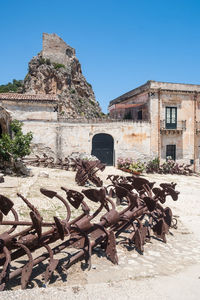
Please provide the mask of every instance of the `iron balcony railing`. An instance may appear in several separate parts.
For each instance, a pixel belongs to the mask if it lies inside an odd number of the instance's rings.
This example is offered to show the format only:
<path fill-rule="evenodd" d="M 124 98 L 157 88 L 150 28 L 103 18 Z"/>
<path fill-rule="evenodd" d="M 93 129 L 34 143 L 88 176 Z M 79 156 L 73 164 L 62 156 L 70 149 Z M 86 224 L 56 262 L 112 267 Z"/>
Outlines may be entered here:
<path fill-rule="evenodd" d="M 165 130 L 177 130 L 182 131 L 186 130 L 186 120 L 178 121 L 175 123 L 166 123 L 166 120 L 161 120 L 160 123 L 160 130 L 164 131 Z"/>

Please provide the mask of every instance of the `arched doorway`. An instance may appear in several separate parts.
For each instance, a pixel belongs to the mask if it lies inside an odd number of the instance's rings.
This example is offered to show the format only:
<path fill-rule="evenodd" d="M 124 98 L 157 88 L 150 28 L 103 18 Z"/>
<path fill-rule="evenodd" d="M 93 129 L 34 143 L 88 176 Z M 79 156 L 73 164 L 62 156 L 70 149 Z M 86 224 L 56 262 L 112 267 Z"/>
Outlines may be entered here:
<path fill-rule="evenodd" d="M 95 155 L 101 162 L 105 163 L 110 166 L 113 165 L 114 157 L 114 141 L 112 136 L 108 134 L 101 133 L 95 135 L 92 140 L 92 155 Z"/>

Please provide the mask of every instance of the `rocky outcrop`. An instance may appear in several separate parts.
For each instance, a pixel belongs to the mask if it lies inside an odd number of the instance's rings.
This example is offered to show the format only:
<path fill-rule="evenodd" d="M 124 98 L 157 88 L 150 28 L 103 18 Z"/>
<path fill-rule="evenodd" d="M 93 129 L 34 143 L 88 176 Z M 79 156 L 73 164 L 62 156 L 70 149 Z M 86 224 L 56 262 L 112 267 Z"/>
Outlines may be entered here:
<path fill-rule="evenodd" d="M 68 45 L 59 37 L 55 34 L 43 34 L 43 50 L 29 62 L 29 70 L 24 81 L 24 92 L 31 94 L 39 94 L 43 93 L 48 94 L 57 94 L 61 104 L 59 112 L 61 116 L 69 118 L 98 118 L 102 116 L 102 112 L 98 103 L 95 99 L 95 96 L 91 85 L 86 80 L 82 73 L 80 64 L 75 55 L 75 50 Z"/>

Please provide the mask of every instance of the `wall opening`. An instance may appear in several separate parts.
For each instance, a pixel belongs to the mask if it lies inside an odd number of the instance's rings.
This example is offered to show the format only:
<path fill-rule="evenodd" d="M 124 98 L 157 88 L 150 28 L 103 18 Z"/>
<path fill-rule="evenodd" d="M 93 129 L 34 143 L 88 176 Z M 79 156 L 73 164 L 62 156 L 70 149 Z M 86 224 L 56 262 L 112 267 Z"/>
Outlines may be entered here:
<path fill-rule="evenodd" d="M 142 114 L 142 110 L 139 110 L 137 114 L 137 118 L 138 120 L 142 120 L 143 118 Z"/>
<path fill-rule="evenodd" d="M 175 161 L 176 159 L 176 145 L 166 145 L 166 159 L 171 159 Z"/>
<path fill-rule="evenodd" d="M 95 135 L 92 140 L 92 155 L 94 155 L 102 162 L 109 166 L 112 166 L 114 162 L 114 141 L 112 136 L 108 134 L 101 133 Z"/>
<path fill-rule="evenodd" d="M 2 136 L 3 132 L 1 124 L 0 125 L 0 139 Z"/>

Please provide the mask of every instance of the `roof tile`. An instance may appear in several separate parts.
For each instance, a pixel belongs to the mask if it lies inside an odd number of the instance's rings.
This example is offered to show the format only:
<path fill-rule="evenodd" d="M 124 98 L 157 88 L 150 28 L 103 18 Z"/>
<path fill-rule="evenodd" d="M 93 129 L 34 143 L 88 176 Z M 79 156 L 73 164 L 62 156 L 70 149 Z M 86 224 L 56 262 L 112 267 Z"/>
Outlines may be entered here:
<path fill-rule="evenodd" d="M 41 100 L 48 101 L 56 101 L 58 100 L 57 95 L 53 94 L 28 94 L 10 93 L 0 93 L 0 100 L 15 100 L 19 101 L 22 100 L 32 101 L 30 100 L 39 101 L 43 101 Z"/>

